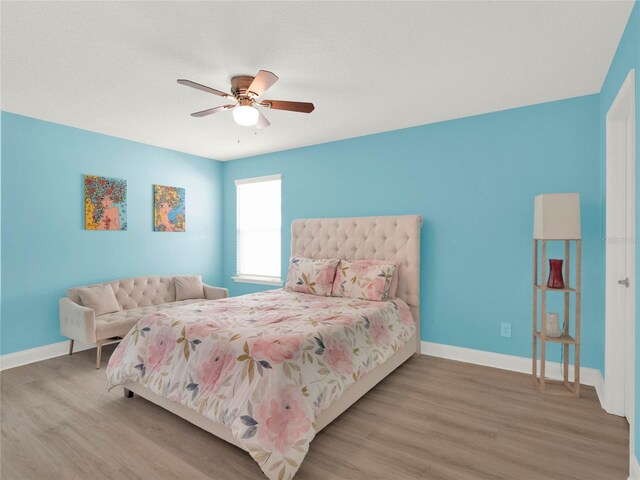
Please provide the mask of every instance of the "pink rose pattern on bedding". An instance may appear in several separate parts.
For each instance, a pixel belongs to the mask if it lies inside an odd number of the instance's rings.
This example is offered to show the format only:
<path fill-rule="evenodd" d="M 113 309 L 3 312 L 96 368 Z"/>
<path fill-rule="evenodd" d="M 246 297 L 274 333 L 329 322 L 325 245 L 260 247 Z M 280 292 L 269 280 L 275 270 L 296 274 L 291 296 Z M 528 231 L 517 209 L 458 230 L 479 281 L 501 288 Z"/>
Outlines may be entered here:
<path fill-rule="evenodd" d="M 290 261 L 285 289 L 291 291 L 322 296 L 330 296 L 339 259 L 314 259 L 291 256 Z"/>
<path fill-rule="evenodd" d="M 361 298 L 374 301 L 386 301 L 389 297 L 391 287 L 396 270 L 396 265 L 390 262 L 375 260 L 341 260 L 338 264 L 332 290 L 332 296 L 343 297 Z"/>
<path fill-rule="evenodd" d="M 416 329 L 409 308 L 402 300 L 396 299 L 383 303 L 350 298 L 331 298 L 276 290 L 221 300 L 191 304 L 146 316 L 128 333 L 112 355 L 107 370 L 107 383 L 110 388 L 132 381 L 140 383 L 155 393 L 189 408 L 231 429 L 234 436 L 247 449 L 270 480 L 291 479 L 298 469 L 315 435 L 315 419 L 349 386 L 366 373 L 389 358 L 410 339 Z"/>

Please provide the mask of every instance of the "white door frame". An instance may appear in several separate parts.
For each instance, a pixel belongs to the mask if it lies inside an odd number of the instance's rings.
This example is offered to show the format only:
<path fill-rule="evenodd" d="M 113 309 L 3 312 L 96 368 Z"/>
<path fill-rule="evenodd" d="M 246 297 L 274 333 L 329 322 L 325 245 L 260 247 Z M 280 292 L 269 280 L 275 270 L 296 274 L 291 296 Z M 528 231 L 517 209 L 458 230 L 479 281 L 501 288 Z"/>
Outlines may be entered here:
<path fill-rule="evenodd" d="M 606 115 L 606 298 L 604 409 L 610 413 L 627 417 L 630 424 L 630 452 L 634 451 L 634 444 L 635 358 L 635 236 L 636 157 L 635 152 L 636 145 L 635 84 L 635 70 L 631 70 Z M 628 289 L 617 282 L 626 277 L 630 280 Z"/>

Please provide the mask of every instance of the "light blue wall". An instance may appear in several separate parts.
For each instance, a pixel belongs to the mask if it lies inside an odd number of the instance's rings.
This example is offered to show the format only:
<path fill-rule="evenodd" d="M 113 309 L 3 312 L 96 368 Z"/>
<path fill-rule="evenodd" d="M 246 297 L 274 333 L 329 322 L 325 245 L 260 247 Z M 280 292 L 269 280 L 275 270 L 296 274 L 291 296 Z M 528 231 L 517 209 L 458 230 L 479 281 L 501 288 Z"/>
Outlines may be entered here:
<path fill-rule="evenodd" d="M 58 341 L 56 300 L 70 286 L 113 278 L 154 273 L 202 272 L 208 282 L 225 284 L 236 295 L 264 288 L 230 281 L 235 271 L 235 178 L 283 173 L 283 272 L 289 253 L 289 225 L 294 218 L 419 213 L 425 217 L 423 248 L 423 340 L 522 356 L 530 355 L 530 240 L 533 195 L 544 192 L 577 191 L 582 194 L 584 245 L 583 365 L 603 369 L 603 305 L 598 142 L 598 96 L 588 96 L 223 163 L 6 113 L 2 114 L 2 227 L 5 231 L 2 274 L 2 354 Z M 81 175 L 85 173 L 127 178 L 129 191 L 129 232 L 88 232 L 82 229 Z M 155 182 L 188 188 L 188 233 L 171 235 L 151 232 L 151 185 Z M 512 322 L 512 339 L 499 337 L 499 323 Z"/>
<path fill-rule="evenodd" d="M 2 121 L 3 117 L 0 110 L 0 336 L 1 336 L 2 314 L 3 309 L 2 294 L 2 288 L 1 290 L 2 282 L 1 268 L 2 264 L 2 210 L 1 206 L 2 192 L 2 164 L 3 166 L 2 134 L 1 136 L 3 122 Z M 0 354 L 1 352 L 1 345 L 0 346 Z M 1 338 L 0 339 L 1 344 Z"/>
<path fill-rule="evenodd" d="M 636 70 L 636 137 L 638 143 L 640 141 L 640 3 L 636 2 L 633 10 L 608 72 L 600 94 L 600 161 L 601 183 L 601 204 L 605 205 L 606 129 L 606 115 L 623 82 L 632 68 Z M 640 303 L 637 303 L 636 316 L 636 379 L 635 384 L 636 416 L 635 434 L 636 442 L 636 456 L 640 459 L 640 419 L 638 415 L 640 411 L 640 328 L 637 321 L 640 316 Z M 637 202 L 636 211 L 638 218 L 635 226 L 640 229 L 640 166 L 637 166 Z M 636 255 L 636 266 L 637 278 L 640 278 L 640 255 Z M 640 164 L 640 143 L 638 144 L 636 165 Z M 640 285 L 636 281 L 636 298 L 640 299 Z M 598 287 L 604 290 L 605 284 L 603 280 Z M 637 230 L 636 239 L 640 237 Z"/>
<path fill-rule="evenodd" d="M 192 273 L 202 274 L 206 281 L 216 284 L 221 282 L 221 166 L 220 162 L 3 112 L 2 117 L 2 246 L 2 300 L 1 353 L 5 354 L 60 341 L 57 302 L 69 287 L 111 279 L 141 275 Z M 128 231 L 84 231 L 82 174 L 102 175 L 126 179 L 128 190 Z M 152 202 L 152 187 L 154 183 L 186 188 L 187 231 L 183 233 L 153 233 Z"/>
<path fill-rule="evenodd" d="M 526 357 L 531 355 L 531 256 L 533 199 L 536 194 L 554 192 L 577 192 L 581 193 L 584 248 L 582 353 L 584 366 L 602 369 L 604 332 L 601 252 L 598 135 L 598 95 L 594 95 L 297 149 L 224 163 L 224 282 L 234 296 L 264 288 L 230 281 L 235 271 L 235 179 L 282 173 L 283 213 L 283 273 L 289 256 L 290 226 L 292 219 L 314 217 L 421 214 L 424 218 L 422 249 L 422 340 Z M 500 322 L 512 322 L 512 339 L 500 338 Z"/>

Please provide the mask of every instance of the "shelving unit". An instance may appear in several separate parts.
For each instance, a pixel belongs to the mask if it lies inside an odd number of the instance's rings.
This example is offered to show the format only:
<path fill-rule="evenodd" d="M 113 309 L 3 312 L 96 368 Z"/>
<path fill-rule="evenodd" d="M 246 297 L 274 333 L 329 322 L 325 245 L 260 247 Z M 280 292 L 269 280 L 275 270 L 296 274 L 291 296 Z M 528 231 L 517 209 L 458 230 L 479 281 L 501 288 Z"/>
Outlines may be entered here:
<path fill-rule="evenodd" d="M 581 303 L 581 240 L 541 240 L 533 239 L 533 326 L 532 333 L 533 343 L 532 366 L 532 377 L 539 390 L 543 393 L 580 397 L 580 333 Z M 547 242 L 564 242 L 564 270 L 563 274 L 566 288 L 560 289 L 555 289 L 546 287 L 547 271 Z M 547 292 L 564 294 L 564 325 L 563 334 L 559 337 L 546 337 Z M 558 343 L 563 345 L 563 363 L 562 367 L 563 379 L 559 381 L 545 378 L 546 362 L 546 343 Z M 575 288 L 570 288 L 571 242 L 576 242 L 576 263 Z M 571 322 L 570 313 L 571 295 L 575 295 L 574 330 L 574 336 L 570 336 L 570 326 Z M 571 344 L 574 348 L 574 377 L 572 382 L 569 378 L 569 356 Z M 538 340 L 540 344 L 540 371 L 538 376 L 537 366 Z M 558 389 L 547 388 L 551 385 L 565 387 Z M 538 309 L 538 293 L 540 293 L 540 309 Z M 541 243 L 541 258 L 538 257 Z"/>

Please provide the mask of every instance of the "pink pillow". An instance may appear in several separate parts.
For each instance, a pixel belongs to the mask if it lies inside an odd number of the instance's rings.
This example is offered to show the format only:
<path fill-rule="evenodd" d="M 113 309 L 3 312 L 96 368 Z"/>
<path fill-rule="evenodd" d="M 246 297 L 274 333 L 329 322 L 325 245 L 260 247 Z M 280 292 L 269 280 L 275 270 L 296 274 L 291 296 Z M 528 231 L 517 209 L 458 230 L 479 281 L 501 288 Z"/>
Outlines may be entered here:
<path fill-rule="evenodd" d="M 391 262 L 378 260 L 341 260 L 337 268 L 332 290 L 332 295 L 344 297 L 361 298 L 368 300 L 379 301 L 386 301 L 391 295 L 397 268 L 395 264 Z M 394 285 L 397 289 L 397 280 Z"/>
<path fill-rule="evenodd" d="M 285 290 L 322 296 L 330 296 L 337 266 L 340 260 L 336 259 L 320 259 L 320 260 L 291 256 L 290 261 Z"/>

